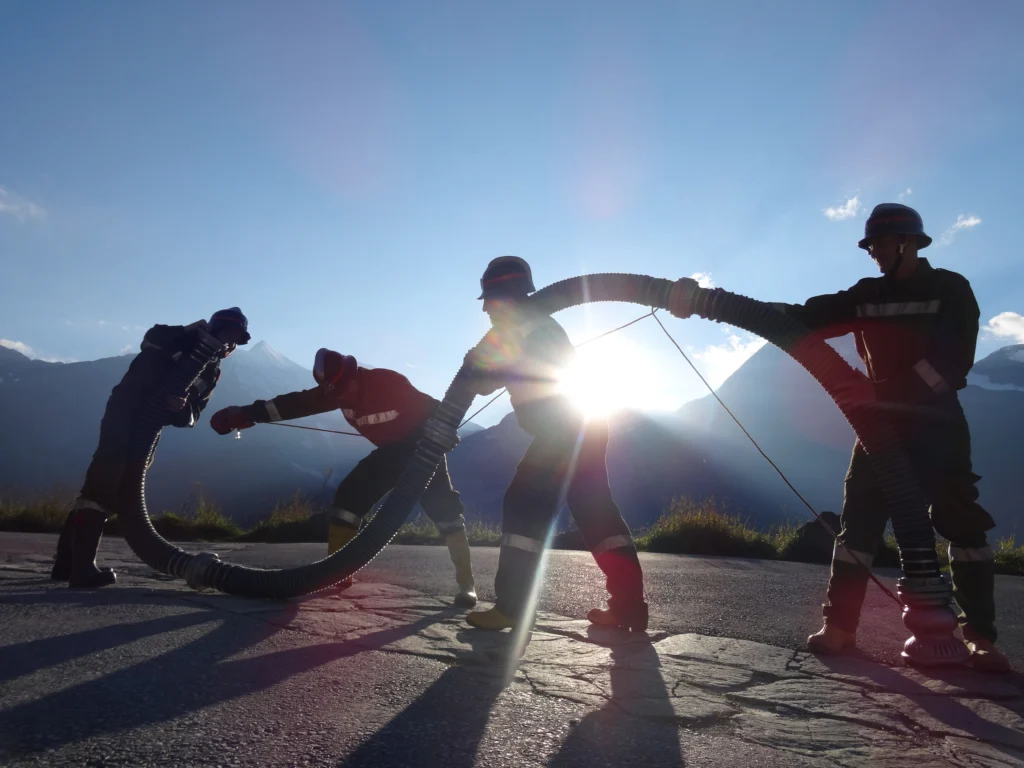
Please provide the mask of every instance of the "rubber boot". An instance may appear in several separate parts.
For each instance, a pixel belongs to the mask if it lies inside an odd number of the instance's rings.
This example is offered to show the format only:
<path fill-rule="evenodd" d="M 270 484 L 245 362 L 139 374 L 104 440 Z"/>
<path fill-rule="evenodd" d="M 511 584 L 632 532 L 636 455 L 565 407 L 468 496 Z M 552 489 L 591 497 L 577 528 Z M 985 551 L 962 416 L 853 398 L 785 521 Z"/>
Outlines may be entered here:
<path fill-rule="evenodd" d="M 74 516 L 74 536 L 72 548 L 72 566 L 68 585 L 73 588 L 91 589 L 110 585 L 116 582 L 116 576 L 111 569 L 101 569 L 96 566 L 95 560 L 107 516 L 105 512 L 94 509 L 78 509 Z"/>
<path fill-rule="evenodd" d="M 465 529 L 446 534 L 445 542 L 455 569 L 455 576 L 458 587 L 458 591 L 454 599 L 455 606 L 472 607 L 477 603 L 477 595 L 475 589 L 475 581 L 472 569 L 470 549 Z"/>
<path fill-rule="evenodd" d="M 72 548 L 74 533 L 75 510 L 73 509 L 67 515 L 59 536 L 54 563 L 51 572 L 51 579 L 57 581 L 66 581 L 70 578 L 72 567 Z"/>
<path fill-rule="evenodd" d="M 964 641 L 971 653 L 969 664 L 975 669 L 985 672 L 1006 673 L 1011 672 L 1012 668 L 1007 657 L 995 647 L 994 643 L 967 626 L 962 626 Z"/>
<path fill-rule="evenodd" d="M 647 632 L 649 618 L 649 608 L 647 603 L 643 601 L 635 601 L 628 603 L 618 603 L 610 600 L 608 609 L 593 609 L 587 614 L 588 621 L 595 625 L 621 628 L 636 632 Z"/>
<path fill-rule="evenodd" d="M 329 521 L 328 540 L 328 557 L 344 547 L 347 543 L 353 539 L 358 532 L 358 528 L 347 523 L 332 519 Z M 334 589 L 345 589 L 353 585 L 353 578 L 350 576 L 334 585 Z"/>
<path fill-rule="evenodd" d="M 485 611 L 480 611 L 470 612 L 466 617 L 469 624 L 476 628 L 497 631 L 513 628 L 515 624 L 512 620 L 495 607 Z"/>
<path fill-rule="evenodd" d="M 825 623 L 820 631 L 808 637 L 807 642 L 807 648 L 809 652 L 824 655 L 839 654 L 856 648 L 856 634 L 849 632 L 831 624 Z"/>

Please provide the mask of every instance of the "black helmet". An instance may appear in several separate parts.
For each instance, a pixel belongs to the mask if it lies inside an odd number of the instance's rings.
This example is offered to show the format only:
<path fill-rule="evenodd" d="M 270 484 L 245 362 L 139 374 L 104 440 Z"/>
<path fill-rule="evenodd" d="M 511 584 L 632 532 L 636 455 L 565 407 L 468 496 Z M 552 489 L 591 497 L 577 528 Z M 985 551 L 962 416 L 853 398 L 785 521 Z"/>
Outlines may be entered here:
<path fill-rule="evenodd" d="M 356 373 L 358 366 L 356 358 L 350 355 L 343 355 L 335 351 L 326 348 L 322 348 L 316 353 L 313 372 L 314 378 L 320 386 L 329 391 L 335 389 L 343 390 L 351 377 Z"/>
<path fill-rule="evenodd" d="M 248 321 L 246 317 L 238 307 L 231 307 L 231 308 L 220 310 L 214 313 L 207 325 L 207 331 L 215 336 L 220 330 L 233 325 L 240 328 L 244 334 L 244 338 L 240 343 L 244 345 L 250 341 L 251 337 L 247 330 Z"/>
<path fill-rule="evenodd" d="M 482 292 L 478 299 L 508 297 L 524 297 L 536 290 L 533 283 L 530 265 L 524 259 L 514 256 L 503 256 L 494 259 L 489 263 L 482 276 L 480 282 Z"/>
<path fill-rule="evenodd" d="M 908 235 L 916 236 L 918 248 L 922 249 L 931 244 L 932 238 L 925 234 L 921 217 L 913 208 L 897 203 L 884 203 L 875 206 L 865 224 L 865 234 L 858 244 L 860 248 L 867 250 L 872 239 L 877 236 L 889 234 Z"/>

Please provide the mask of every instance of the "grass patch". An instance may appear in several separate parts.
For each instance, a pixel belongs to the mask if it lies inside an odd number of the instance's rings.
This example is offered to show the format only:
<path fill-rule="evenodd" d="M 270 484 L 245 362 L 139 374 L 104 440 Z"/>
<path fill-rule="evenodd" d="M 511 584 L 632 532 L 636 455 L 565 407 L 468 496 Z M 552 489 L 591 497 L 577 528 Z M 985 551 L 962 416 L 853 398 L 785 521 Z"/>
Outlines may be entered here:
<path fill-rule="evenodd" d="M 1017 546 L 1015 542 L 1015 537 L 1011 536 L 999 539 L 994 549 L 995 570 L 997 574 L 1024 575 L 1024 544 Z"/>
<path fill-rule="evenodd" d="M 650 528 L 635 531 L 636 545 L 643 552 L 742 557 L 805 562 L 829 562 L 827 552 L 816 558 L 807 556 L 806 548 L 798 546 L 798 524 L 789 522 L 761 532 L 742 518 L 717 505 L 713 499 L 698 503 L 681 497 L 673 500 L 665 513 Z M 223 541 L 285 543 L 326 543 L 328 509 L 298 494 L 274 507 L 270 515 L 243 529 L 215 504 L 206 501 L 197 490 L 179 512 L 164 512 L 152 518 L 155 529 L 166 539 L 174 541 Z M 29 499 L 14 494 L 0 495 L 0 530 L 33 533 L 58 533 L 76 494 L 57 491 Z M 420 514 L 402 526 L 392 542 L 400 544 L 443 545 L 443 538 L 432 521 Z M 1024 575 L 1024 545 L 1017 545 L 1013 536 L 1000 539 L 994 544 L 996 574 Z M 466 528 L 471 546 L 499 546 L 501 535 L 500 528 L 473 521 Z M 876 558 L 875 567 L 900 567 L 895 538 L 889 532 Z M 557 533 L 552 544 L 559 549 L 586 549 L 577 530 Z M 948 568 L 947 542 L 941 539 L 935 544 L 940 566 Z M 116 516 L 107 522 L 105 533 L 115 535 L 122 533 Z"/>
<path fill-rule="evenodd" d="M 636 538 L 637 547 L 643 551 L 679 554 L 710 555 L 776 559 L 779 553 L 796 534 L 796 528 L 790 524 L 774 527 L 767 532 L 758 531 L 741 518 L 718 507 L 713 499 L 698 503 L 683 497 L 672 501 L 667 511 L 644 533 Z"/>

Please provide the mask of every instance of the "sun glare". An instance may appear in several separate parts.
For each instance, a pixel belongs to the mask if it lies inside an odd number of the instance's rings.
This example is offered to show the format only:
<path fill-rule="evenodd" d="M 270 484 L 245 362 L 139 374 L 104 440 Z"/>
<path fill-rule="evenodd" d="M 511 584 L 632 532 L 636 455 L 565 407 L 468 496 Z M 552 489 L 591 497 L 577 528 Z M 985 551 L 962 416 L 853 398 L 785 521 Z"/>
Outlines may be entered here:
<path fill-rule="evenodd" d="M 638 345 L 611 336 L 579 348 L 573 361 L 564 371 L 561 381 L 561 390 L 578 409 L 588 416 L 605 416 L 623 409 L 650 411 L 675 409 L 679 404 L 671 391 L 671 383 L 652 356 Z"/>

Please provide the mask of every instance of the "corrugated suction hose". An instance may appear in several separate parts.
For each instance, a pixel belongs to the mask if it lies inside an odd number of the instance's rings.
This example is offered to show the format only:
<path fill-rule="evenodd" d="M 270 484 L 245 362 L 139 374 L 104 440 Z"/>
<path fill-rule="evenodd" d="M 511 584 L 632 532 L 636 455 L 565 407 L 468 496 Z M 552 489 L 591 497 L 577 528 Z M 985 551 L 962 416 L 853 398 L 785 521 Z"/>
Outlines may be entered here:
<path fill-rule="evenodd" d="M 631 274 L 593 274 L 564 280 L 539 290 L 530 300 L 549 314 L 586 302 L 617 301 L 670 310 L 688 306 L 701 317 L 740 327 L 767 340 L 793 357 L 822 385 L 844 414 L 867 451 L 889 509 L 904 561 L 904 574 L 917 578 L 937 578 L 939 571 L 925 498 L 896 434 L 872 408 L 872 390 L 866 378 L 849 366 L 831 347 L 794 319 L 767 304 L 724 291 L 696 288 L 689 283 Z M 179 362 L 137 420 L 127 479 L 136 492 L 122 511 L 126 540 L 139 558 L 158 571 L 184 578 L 195 588 L 212 588 L 234 595 L 287 599 L 327 588 L 362 569 L 391 541 L 428 485 L 445 449 L 428 436 L 423 436 L 397 484 L 371 522 L 341 550 L 322 560 L 295 568 L 261 569 L 227 563 L 210 553 L 190 554 L 164 540 L 154 529 L 148 515 L 145 497 L 145 471 L 167 413 L 160 405 L 169 394 L 182 395 L 220 348 L 216 339 L 205 336 L 191 355 Z M 468 387 L 468 370 L 465 363 L 453 380 L 433 417 L 449 428 L 457 428 L 475 397 Z"/>

